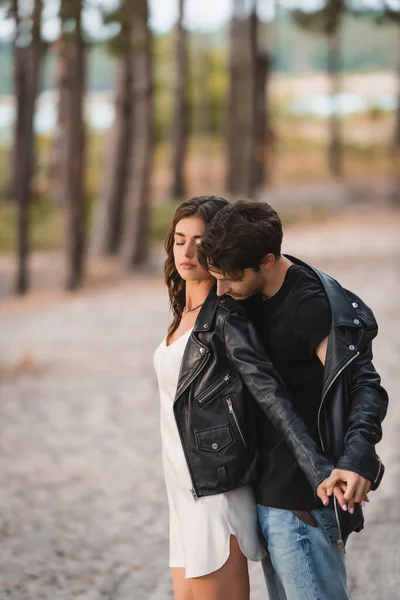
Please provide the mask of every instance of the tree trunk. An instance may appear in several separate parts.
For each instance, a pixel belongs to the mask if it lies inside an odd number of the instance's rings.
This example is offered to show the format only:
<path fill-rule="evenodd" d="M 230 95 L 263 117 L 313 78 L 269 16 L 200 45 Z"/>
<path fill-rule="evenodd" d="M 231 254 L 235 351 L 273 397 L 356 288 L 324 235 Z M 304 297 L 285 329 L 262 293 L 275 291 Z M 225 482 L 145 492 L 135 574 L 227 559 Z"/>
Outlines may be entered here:
<path fill-rule="evenodd" d="M 148 0 L 139 0 L 137 6 L 132 25 L 132 37 L 134 50 L 133 57 L 133 70 L 134 74 L 133 89 L 133 126 L 134 136 L 129 168 L 126 202 L 124 213 L 121 253 L 121 261 L 124 268 L 129 269 L 143 265 L 148 258 L 149 246 L 149 239 L 150 180 L 152 168 L 153 142 L 153 108 L 152 103 L 153 91 L 152 68 L 152 39 L 148 21 Z"/>
<path fill-rule="evenodd" d="M 51 147 L 51 153 L 49 159 L 49 182 L 50 194 L 56 205 L 61 206 L 63 195 L 62 166 L 65 159 L 62 154 L 64 149 L 66 106 L 66 92 L 68 84 L 68 67 L 67 50 L 68 50 L 66 34 L 62 32 L 58 39 L 54 44 L 55 54 L 55 74 L 58 87 L 57 127 Z"/>
<path fill-rule="evenodd" d="M 397 27 L 398 33 L 397 56 L 398 54 L 397 65 L 397 83 L 398 87 L 397 94 L 397 104 L 395 120 L 395 126 L 392 144 L 391 145 L 390 151 L 392 162 L 392 171 L 393 175 L 391 185 L 391 189 L 389 193 L 389 202 L 395 206 L 400 206 L 400 23 L 398 22 Z"/>
<path fill-rule="evenodd" d="M 253 124 L 254 128 L 253 178 L 252 187 L 255 192 L 264 186 L 268 183 L 269 175 L 267 165 L 267 158 L 269 137 L 268 133 L 270 129 L 268 105 L 268 87 L 271 62 L 269 55 L 259 52 L 256 60 L 255 77 L 255 119 Z"/>
<path fill-rule="evenodd" d="M 174 114 L 172 134 L 172 175 L 173 179 L 170 193 L 171 199 L 179 198 L 183 198 L 185 194 L 185 184 L 184 171 L 186 150 L 188 114 L 187 89 L 187 35 L 183 24 L 185 0 L 179 0 L 179 16 L 176 31 L 176 77 Z"/>
<path fill-rule="evenodd" d="M 92 232 L 91 247 L 91 253 L 97 256 L 104 256 L 116 253 L 119 248 L 122 232 L 122 219 L 127 188 L 129 162 L 131 150 L 133 130 L 132 117 L 133 113 L 132 98 L 132 58 L 131 53 L 119 61 L 116 85 L 115 118 L 110 137 L 110 142 L 106 150 L 107 156 L 104 172 L 104 179 L 101 193 L 97 204 Z"/>
<path fill-rule="evenodd" d="M 227 156 L 226 189 L 232 195 L 236 194 L 239 186 L 240 174 L 238 168 L 240 161 L 240 149 L 238 143 L 237 129 L 238 93 L 238 84 L 239 76 L 237 42 L 238 44 L 238 30 L 240 23 L 236 15 L 231 18 L 230 29 L 229 74 L 229 85 L 227 115 L 226 133 L 227 149 Z"/>
<path fill-rule="evenodd" d="M 31 17 L 32 21 L 31 42 L 25 47 L 24 42 L 24 29 L 26 22 L 19 19 L 19 0 L 14 0 L 12 6 L 16 24 L 16 34 L 14 72 L 15 93 L 16 101 L 16 113 L 14 147 L 13 153 L 14 163 L 12 170 L 13 174 L 13 190 L 18 208 L 17 227 L 17 244 L 18 262 L 15 287 L 16 293 L 23 294 L 27 292 L 29 287 L 28 274 L 29 233 L 29 214 L 32 198 L 32 180 L 34 160 L 34 132 L 33 125 L 36 102 L 39 88 L 40 67 L 43 51 L 41 39 L 42 0 L 36 0 Z"/>
<path fill-rule="evenodd" d="M 259 22 L 257 12 L 257 1 L 253 0 L 250 16 L 243 18 L 244 8 L 243 3 L 237 2 L 234 16 L 231 22 L 230 43 L 230 86 L 228 102 L 227 157 L 227 175 L 226 186 L 229 193 L 235 196 L 242 195 L 250 197 L 265 183 L 265 163 L 267 140 L 267 101 L 266 92 L 267 74 L 269 67 L 269 59 L 267 54 L 260 51 L 258 37 L 258 30 Z"/>
<path fill-rule="evenodd" d="M 85 243 L 85 188 L 84 184 L 85 162 L 85 136 L 84 113 L 84 99 L 86 80 L 85 47 L 82 28 L 82 16 L 83 0 L 78 0 L 75 10 L 69 21 L 74 20 L 74 32 L 66 32 L 67 37 L 66 58 L 68 66 L 68 75 L 65 93 L 65 133 L 62 154 L 63 159 L 62 174 L 63 203 L 66 213 L 67 278 L 66 285 L 69 290 L 77 289 L 81 283 L 83 275 Z M 61 6 L 67 15 L 70 8 L 68 4 L 70 0 L 62 0 Z"/>
<path fill-rule="evenodd" d="M 250 98 L 249 102 L 250 118 L 248 136 L 249 134 L 249 150 L 247 154 L 247 161 L 248 165 L 246 186 L 245 190 L 246 195 L 252 197 L 256 192 L 265 182 L 265 157 L 267 116 L 266 107 L 266 87 L 267 57 L 260 52 L 258 41 L 258 17 L 255 4 L 253 10 L 249 18 L 249 44 L 250 60 L 249 71 L 250 78 L 249 85 L 249 90 Z"/>
<path fill-rule="evenodd" d="M 392 152 L 395 157 L 399 157 L 400 153 L 400 22 L 397 27 L 398 32 L 398 39 L 397 52 L 398 56 L 397 63 L 397 78 L 398 82 L 397 99 L 396 117 L 395 124 L 395 128 L 392 147 Z"/>
<path fill-rule="evenodd" d="M 251 115 L 250 111 L 251 93 L 251 73 L 249 49 L 249 21 L 245 14 L 245 6 L 243 0 L 235 0 L 235 10 L 231 21 L 230 34 L 229 87 L 226 132 L 227 150 L 227 163 L 226 186 L 228 193 L 235 197 L 247 193 L 249 176 L 248 171 L 249 154 L 251 150 Z"/>
<path fill-rule="evenodd" d="M 330 84 L 331 106 L 331 111 L 329 127 L 329 169 L 332 176 L 339 177 L 342 175 L 342 156 L 341 133 L 341 120 L 338 107 L 338 95 L 341 89 L 340 80 L 341 36 L 340 24 L 328 39 L 328 73 Z"/>

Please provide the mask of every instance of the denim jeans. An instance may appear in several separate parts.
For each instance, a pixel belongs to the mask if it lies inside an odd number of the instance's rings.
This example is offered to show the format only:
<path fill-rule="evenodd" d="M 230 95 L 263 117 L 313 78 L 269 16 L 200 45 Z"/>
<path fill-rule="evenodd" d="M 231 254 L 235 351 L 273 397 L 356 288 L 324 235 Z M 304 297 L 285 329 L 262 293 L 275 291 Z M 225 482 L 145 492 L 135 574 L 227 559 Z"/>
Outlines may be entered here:
<path fill-rule="evenodd" d="M 318 509 L 311 511 L 318 526 L 314 527 L 300 520 L 290 511 L 257 505 L 259 522 L 268 554 L 262 564 L 266 583 L 270 600 L 348 600 L 346 585 L 346 570 L 344 553 L 337 544 L 338 532 L 334 511 L 331 507 Z"/>

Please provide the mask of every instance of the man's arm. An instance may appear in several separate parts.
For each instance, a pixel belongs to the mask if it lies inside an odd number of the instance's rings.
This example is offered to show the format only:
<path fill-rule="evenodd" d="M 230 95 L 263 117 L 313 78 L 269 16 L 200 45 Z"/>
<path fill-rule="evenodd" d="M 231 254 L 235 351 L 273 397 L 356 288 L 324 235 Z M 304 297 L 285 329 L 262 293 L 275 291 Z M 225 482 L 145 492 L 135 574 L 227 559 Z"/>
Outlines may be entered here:
<path fill-rule="evenodd" d="M 375 451 L 375 446 L 380 440 L 382 436 L 381 423 L 385 417 L 388 403 L 387 394 L 380 384 L 380 378 L 372 365 L 372 347 L 370 343 L 366 350 L 353 362 L 351 370 L 351 383 L 349 391 L 350 399 L 350 410 L 348 422 L 348 428 L 345 438 L 345 449 L 328 481 L 324 482 L 328 495 L 332 493 L 333 486 L 340 480 L 347 480 L 347 488 L 343 497 L 346 502 L 353 497 L 355 502 L 361 502 L 370 490 L 378 487 L 383 474 L 384 468 Z M 326 337 L 317 348 L 317 354 L 321 362 L 325 365 L 328 341 Z"/>
<path fill-rule="evenodd" d="M 239 311 L 234 311 L 226 318 L 224 326 L 224 339 L 228 358 L 238 372 L 257 403 L 271 422 L 284 436 L 285 440 L 293 452 L 298 463 L 306 475 L 313 489 L 317 490 L 319 484 L 329 476 L 332 470 L 333 466 L 317 443 L 312 439 L 305 424 L 297 414 L 292 404 L 291 399 L 279 376 L 264 351 L 253 326 L 247 318 Z M 322 488 L 320 499 L 326 504 L 327 496 Z"/>

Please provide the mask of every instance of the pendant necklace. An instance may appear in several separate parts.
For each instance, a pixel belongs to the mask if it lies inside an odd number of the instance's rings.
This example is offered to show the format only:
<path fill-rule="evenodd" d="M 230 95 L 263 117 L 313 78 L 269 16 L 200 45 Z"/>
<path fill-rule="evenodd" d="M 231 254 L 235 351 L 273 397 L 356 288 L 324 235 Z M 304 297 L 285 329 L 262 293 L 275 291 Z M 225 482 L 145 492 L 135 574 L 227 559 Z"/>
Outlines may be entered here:
<path fill-rule="evenodd" d="M 202 303 L 190 309 L 189 308 L 187 305 L 183 308 L 183 314 L 185 315 L 190 312 L 192 312 L 196 310 L 201 307 L 204 303 L 203 301 Z"/>

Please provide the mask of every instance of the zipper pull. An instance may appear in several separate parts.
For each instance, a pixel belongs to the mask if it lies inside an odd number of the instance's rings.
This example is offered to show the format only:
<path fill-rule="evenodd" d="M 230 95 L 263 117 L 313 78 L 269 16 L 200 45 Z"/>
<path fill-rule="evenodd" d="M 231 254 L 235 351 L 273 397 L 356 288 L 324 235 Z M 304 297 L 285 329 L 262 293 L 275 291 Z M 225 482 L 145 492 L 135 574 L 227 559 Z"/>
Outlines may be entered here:
<path fill-rule="evenodd" d="M 233 411 L 232 402 L 230 398 L 227 398 L 227 403 L 229 412 L 233 414 Z"/>
<path fill-rule="evenodd" d="M 199 499 L 193 486 L 189 491 L 190 491 L 193 497 L 194 502 L 199 502 Z"/>
<path fill-rule="evenodd" d="M 337 543 L 338 546 L 341 551 L 343 551 L 344 554 L 346 554 L 346 550 L 345 545 L 342 539 L 339 539 Z"/>

